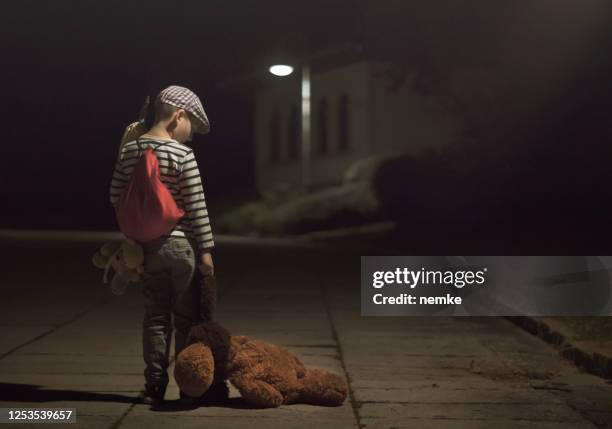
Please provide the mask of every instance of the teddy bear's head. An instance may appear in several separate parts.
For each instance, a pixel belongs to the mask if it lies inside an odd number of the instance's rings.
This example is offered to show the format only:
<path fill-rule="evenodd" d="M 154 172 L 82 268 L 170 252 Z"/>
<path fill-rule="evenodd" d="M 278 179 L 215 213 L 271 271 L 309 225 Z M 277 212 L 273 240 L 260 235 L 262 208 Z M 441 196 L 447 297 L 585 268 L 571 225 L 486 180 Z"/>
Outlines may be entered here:
<path fill-rule="evenodd" d="M 182 392 L 192 397 L 200 397 L 206 392 L 213 383 L 214 375 L 214 359 L 210 348 L 206 345 L 200 342 L 196 342 L 182 350 L 176 358 L 174 373 L 175 379 Z"/>
<path fill-rule="evenodd" d="M 226 378 L 227 367 L 231 342 L 229 332 L 217 323 L 210 321 L 192 327 L 187 341 L 189 345 L 179 353 L 176 359 L 174 374 L 177 383 L 182 391 L 191 397 L 199 397 L 205 393 L 211 385 L 214 379 L 222 380 Z"/>
<path fill-rule="evenodd" d="M 202 343 L 209 347 L 215 362 L 215 370 L 219 376 L 224 376 L 228 361 L 231 344 L 231 336 L 227 329 L 215 322 L 211 321 L 207 321 L 194 326 L 190 331 L 187 342 L 189 344 L 198 343 Z"/>

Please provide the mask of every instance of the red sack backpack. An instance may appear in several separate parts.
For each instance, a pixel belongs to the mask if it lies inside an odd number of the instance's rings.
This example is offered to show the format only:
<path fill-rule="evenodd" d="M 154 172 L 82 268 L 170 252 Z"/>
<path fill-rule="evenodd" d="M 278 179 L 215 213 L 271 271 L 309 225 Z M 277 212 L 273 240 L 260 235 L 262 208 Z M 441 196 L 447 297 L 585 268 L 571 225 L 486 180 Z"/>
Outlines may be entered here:
<path fill-rule="evenodd" d="M 138 161 L 126 186 L 121 194 L 116 212 L 117 219 L 121 232 L 127 237 L 142 243 L 148 242 L 170 233 L 184 215 L 184 211 L 178 207 L 170 191 L 161 180 L 158 160 L 154 153 L 154 149 L 147 147 Z M 137 139 L 138 154 L 141 150 L 139 139 Z"/>

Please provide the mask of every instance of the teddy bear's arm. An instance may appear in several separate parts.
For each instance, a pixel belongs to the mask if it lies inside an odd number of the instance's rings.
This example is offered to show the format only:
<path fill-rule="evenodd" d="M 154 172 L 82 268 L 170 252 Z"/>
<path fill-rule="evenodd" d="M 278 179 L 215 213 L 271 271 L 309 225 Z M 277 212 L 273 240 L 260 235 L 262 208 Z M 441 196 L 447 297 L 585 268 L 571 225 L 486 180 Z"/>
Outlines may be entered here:
<path fill-rule="evenodd" d="M 240 391 L 241 395 L 246 402 L 251 405 L 263 408 L 272 408 L 280 406 L 283 402 L 283 397 L 279 391 L 269 384 L 263 381 L 240 375 L 241 376 L 233 376 L 230 380 L 235 387 Z"/>

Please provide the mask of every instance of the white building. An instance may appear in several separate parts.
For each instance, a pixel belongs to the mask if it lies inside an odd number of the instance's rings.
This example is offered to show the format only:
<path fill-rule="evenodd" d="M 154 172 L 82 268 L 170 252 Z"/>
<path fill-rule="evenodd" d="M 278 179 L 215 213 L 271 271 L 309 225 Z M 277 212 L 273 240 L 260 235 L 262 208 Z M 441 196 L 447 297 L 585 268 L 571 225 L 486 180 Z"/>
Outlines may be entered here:
<path fill-rule="evenodd" d="M 347 168 L 357 160 L 374 156 L 398 153 L 415 153 L 428 147 L 438 147 L 448 143 L 455 124 L 451 117 L 434 104 L 432 99 L 417 95 L 411 89 L 409 74 L 402 83 L 402 74 L 393 73 L 392 65 L 380 62 L 359 61 L 325 70 L 314 69 L 311 73 L 311 180 L 313 186 L 318 187 L 340 183 Z M 270 85 L 258 91 L 255 98 L 255 173 L 257 190 L 262 191 L 281 184 L 301 184 L 301 178 L 301 112 L 301 87 L 299 71 L 288 77 L 275 79 Z"/>

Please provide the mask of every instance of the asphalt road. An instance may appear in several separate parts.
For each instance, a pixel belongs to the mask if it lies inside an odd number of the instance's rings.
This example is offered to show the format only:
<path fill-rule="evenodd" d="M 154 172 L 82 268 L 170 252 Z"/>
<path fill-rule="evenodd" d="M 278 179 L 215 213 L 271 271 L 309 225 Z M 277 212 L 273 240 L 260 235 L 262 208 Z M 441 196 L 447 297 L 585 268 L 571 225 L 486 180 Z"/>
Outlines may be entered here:
<path fill-rule="evenodd" d="M 553 348 L 501 318 L 443 317 L 361 317 L 359 298 L 360 254 L 376 254 L 381 249 L 364 249 L 357 246 L 329 248 L 285 240 L 251 240 L 219 237 L 215 258 L 218 282 L 222 290 L 216 317 L 233 333 L 270 341 L 294 351 L 306 364 L 334 370 L 349 381 L 351 395 L 343 406 L 333 408 L 299 405 L 263 410 L 247 408 L 232 389 L 232 399 L 226 406 L 183 408 L 172 402 L 179 394 L 172 381 L 166 396 L 168 404 L 156 410 L 135 401 L 143 385 L 141 346 L 142 303 L 139 289 L 133 286 L 124 297 L 114 297 L 101 281 L 101 273 L 90 264 L 91 255 L 107 236 L 103 234 L 67 237 L 60 234 L 43 239 L 6 237 L 0 241 L 2 298 L 0 304 L 0 407 L 77 408 L 77 423 L 68 427 L 91 428 L 249 428 L 354 427 L 379 428 L 577 428 L 612 427 L 612 384 L 582 372 L 565 362 Z"/>

